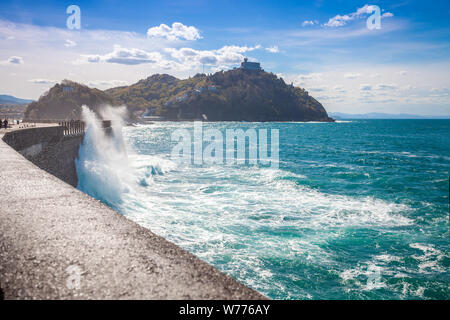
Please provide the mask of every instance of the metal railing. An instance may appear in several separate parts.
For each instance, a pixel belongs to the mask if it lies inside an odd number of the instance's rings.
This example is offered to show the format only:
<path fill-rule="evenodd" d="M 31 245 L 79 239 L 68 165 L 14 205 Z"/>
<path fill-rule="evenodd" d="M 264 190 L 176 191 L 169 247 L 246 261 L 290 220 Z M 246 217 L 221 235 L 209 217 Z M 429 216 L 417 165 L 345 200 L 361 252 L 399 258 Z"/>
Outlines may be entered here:
<path fill-rule="evenodd" d="M 35 119 L 37 120 L 31 119 L 24 119 L 20 122 L 25 123 L 42 123 L 46 124 L 59 123 L 61 122 L 61 120 L 51 119 Z"/>
<path fill-rule="evenodd" d="M 85 124 L 83 121 L 77 120 L 72 120 L 70 121 L 65 121 L 59 122 L 59 125 L 63 127 L 63 135 L 66 136 L 75 136 L 84 134 L 85 130 Z"/>
<path fill-rule="evenodd" d="M 82 135 L 85 133 L 87 126 L 84 121 L 78 120 L 68 120 L 70 121 L 64 120 L 65 121 L 58 120 L 41 119 L 37 120 L 25 120 L 21 123 L 34 124 L 38 123 L 49 124 L 57 124 L 63 128 L 63 136 L 75 136 Z M 102 128 L 109 132 L 111 129 L 111 120 L 102 120 Z"/>

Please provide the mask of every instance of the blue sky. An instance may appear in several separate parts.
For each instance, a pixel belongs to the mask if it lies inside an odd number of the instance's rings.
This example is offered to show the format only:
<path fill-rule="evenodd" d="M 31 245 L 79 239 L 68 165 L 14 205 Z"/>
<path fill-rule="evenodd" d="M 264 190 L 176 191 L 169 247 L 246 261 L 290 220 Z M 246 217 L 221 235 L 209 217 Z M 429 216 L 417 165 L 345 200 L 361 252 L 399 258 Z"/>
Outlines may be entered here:
<path fill-rule="evenodd" d="M 450 1 L 326 1 L 214 1 L 195 0 L 191 1 L 2 1 L 0 12 L 0 92 L 26 98 L 36 98 L 61 79 L 70 79 L 103 89 L 118 85 L 131 84 L 154 73 L 168 73 L 184 79 L 201 71 L 204 63 L 207 72 L 236 67 L 244 56 L 261 63 L 264 69 L 282 76 L 286 81 L 305 88 L 325 106 L 327 110 L 353 113 L 376 112 L 450 115 Z M 81 30 L 69 30 L 66 26 L 66 8 L 72 4 L 79 5 L 81 12 Z M 381 29 L 369 30 L 365 22 L 372 13 L 365 10 L 369 4 L 382 8 Z"/>

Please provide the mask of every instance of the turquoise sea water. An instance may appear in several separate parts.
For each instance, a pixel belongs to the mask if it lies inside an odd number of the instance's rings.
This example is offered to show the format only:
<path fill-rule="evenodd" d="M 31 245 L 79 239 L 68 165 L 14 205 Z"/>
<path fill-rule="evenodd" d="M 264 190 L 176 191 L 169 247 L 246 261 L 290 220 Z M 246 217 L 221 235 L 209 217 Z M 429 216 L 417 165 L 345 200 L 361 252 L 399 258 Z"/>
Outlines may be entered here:
<path fill-rule="evenodd" d="M 124 141 L 126 152 L 104 152 L 99 140 L 88 133 L 77 164 L 80 189 L 105 202 L 129 218 L 184 248 L 238 280 L 274 299 L 450 299 L 449 182 L 450 160 L 450 120 L 358 120 L 333 123 L 204 123 L 204 129 L 214 128 L 224 132 L 228 128 L 279 129 L 279 169 L 254 165 L 177 165 L 171 158 L 171 151 L 176 142 L 171 141 L 171 135 L 176 128 L 193 129 L 193 122 L 160 122 L 150 125 L 122 128 L 123 137 L 118 136 L 116 142 Z"/>

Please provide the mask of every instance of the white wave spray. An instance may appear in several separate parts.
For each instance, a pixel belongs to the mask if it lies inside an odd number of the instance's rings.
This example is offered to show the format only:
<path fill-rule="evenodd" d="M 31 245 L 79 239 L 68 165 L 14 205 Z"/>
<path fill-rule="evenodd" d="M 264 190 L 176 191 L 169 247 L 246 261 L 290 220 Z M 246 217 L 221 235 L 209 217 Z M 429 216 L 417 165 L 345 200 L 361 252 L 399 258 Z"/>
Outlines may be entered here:
<path fill-rule="evenodd" d="M 109 133 L 103 129 L 101 121 L 94 112 L 86 106 L 82 106 L 82 116 L 87 126 L 85 136 L 79 150 L 79 155 L 75 162 L 78 178 L 78 184 L 77 188 L 93 197 L 111 205 L 121 203 L 122 195 L 130 191 L 130 183 L 132 179 L 129 167 L 128 157 L 124 142 L 122 135 L 123 119 L 126 111 L 125 107 L 115 108 L 107 106 L 101 110 L 101 115 L 103 119 L 111 120 L 112 131 Z"/>

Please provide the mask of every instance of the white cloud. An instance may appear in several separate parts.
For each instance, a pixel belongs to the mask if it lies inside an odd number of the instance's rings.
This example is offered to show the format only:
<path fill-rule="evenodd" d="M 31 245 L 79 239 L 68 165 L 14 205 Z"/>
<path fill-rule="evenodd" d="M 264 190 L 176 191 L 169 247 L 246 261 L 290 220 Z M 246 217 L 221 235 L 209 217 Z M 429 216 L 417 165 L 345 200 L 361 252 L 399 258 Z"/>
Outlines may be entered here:
<path fill-rule="evenodd" d="M 244 46 L 238 46 L 233 45 L 229 46 L 225 46 L 220 49 L 216 50 L 219 52 L 231 51 L 236 52 L 242 53 L 252 51 L 257 50 L 262 48 L 261 45 L 256 45 L 252 47 Z"/>
<path fill-rule="evenodd" d="M 24 62 L 22 58 L 22 57 L 17 56 L 13 56 L 9 58 L 8 61 L 9 64 L 24 64 Z"/>
<path fill-rule="evenodd" d="M 367 15 L 368 14 L 373 12 L 372 7 L 371 5 L 366 4 L 362 7 L 357 9 L 355 12 L 343 15 L 337 15 L 329 19 L 330 20 L 326 23 L 322 25 L 324 26 L 329 27 L 340 27 L 345 25 L 349 22 Z M 394 16 L 391 12 L 386 12 L 380 17 L 385 18 L 392 17 Z"/>
<path fill-rule="evenodd" d="M 66 39 L 66 41 L 64 45 L 66 47 L 74 47 L 78 44 L 74 41 L 69 39 Z"/>
<path fill-rule="evenodd" d="M 24 64 L 24 61 L 22 57 L 16 56 L 12 56 L 7 59 L 8 60 L 0 61 L 0 65 L 20 65 Z"/>
<path fill-rule="evenodd" d="M 338 27 L 346 25 L 348 21 L 355 19 L 351 16 L 347 15 L 336 15 L 335 17 L 331 18 L 330 18 L 328 22 L 324 24 L 324 26 L 331 27 Z"/>
<path fill-rule="evenodd" d="M 311 26 L 312 26 L 319 23 L 318 22 L 317 20 L 311 21 L 313 20 L 305 20 L 304 22 L 303 20 L 302 27 Z"/>
<path fill-rule="evenodd" d="M 272 53 L 278 53 L 279 51 L 279 50 L 278 46 L 274 45 L 276 46 L 269 47 L 268 46 L 265 50 Z"/>
<path fill-rule="evenodd" d="M 34 84 L 45 85 L 55 84 L 59 81 L 47 79 L 31 79 L 29 80 L 28 81 Z"/>
<path fill-rule="evenodd" d="M 375 89 L 378 90 L 393 90 L 398 88 L 399 87 L 395 84 L 380 84 L 376 85 Z"/>
<path fill-rule="evenodd" d="M 359 73 L 348 73 L 344 74 L 344 77 L 347 79 L 356 79 L 360 77 L 362 75 Z"/>
<path fill-rule="evenodd" d="M 250 52 L 262 48 L 260 44 L 252 47 L 242 46 L 225 46 L 219 49 L 213 50 L 198 50 L 186 47 L 178 49 L 174 48 L 165 48 L 161 51 L 146 51 L 141 49 L 131 48 L 125 48 L 119 45 L 114 45 L 113 51 L 109 53 L 101 55 L 97 54 L 86 55 L 81 55 L 80 59 L 76 60 L 74 64 L 97 63 L 110 63 L 126 65 L 132 65 L 149 64 L 164 69 L 187 70 L 203 65 L 224 67 L 240 63 L 244 58 L 243 53 Z"/>
<path fill-rule="evenodd" d="M 341 96 L 337 95 L 329 95 L 324 94 L 314 97 L 320 101 L 335 102 L 343 102 L 344 100 Z"/>
<path fill-rule="evenodd" d="M 104 62 L 128 65 L 149 64 L 155 64 L 161 62 L 163 59 L 161 53 L 157 52 L 148 52 L 144 50 L 132 48 L 124 48 L 119 45 L 114 45 L 114 48 L 112 52 L 104 55 L 82 55 L 81 60 L 77 60 L 76 63 L 84 63 L 82 62 L 95 63 Z"/>
<path fill-rule="evenodd" d="M 152 27 L 147 30 L 147 37 L 157 37 L 164 38 L 170 41 L 181 40 L 196 40 L 201 39 L 200 33 L 199 33 L 198 29 L 193 26 L 186 26 L 178 22 L 174 22 L 171 27 L 165 24 L 161 24 L 160 26 Z"/>
<path fill-rule="evenodd" d="M 377 65 L 363 66 L 357 66 L 350 64 L 338 68 L 322 69 L 320 73 L 298 74 L 283 74 L 283 78 L 288 82 L 294 81 L 295 84 L 307 89 L 313 97 L 323 104 L 327 111 L 334 112 L 361 113 L 372 112 L 411 113 L 424 114 L 423 105 L 429 106 L 428 113 L 443 114 L 450 114 L 450 92 L 447 85 L 450 75 L 437 72 L 450 64 L 443 65 L 439 64 L 423 66 L 402 65 L 388 66 Z M 396 76 L 397 72 L 407 70 L 407 76 Z M 357 80 L 346 78 L 345 75 L 355 75 L 359 76 Z"/>
<path fill-rule="evenodd" d="M 401 71 L 399 71 L 395 74 L 399 75 L 404 76 L 407 74 L 407 71 L 403 70 Z"/>
<path fill-rule="evenodd" d="M 432 88 L 429 92 L 429 96 L 435 98 L 447 99 L 450 98 L 450 89 L 443 87 L 439 88 Z"/>
<path fill-rule="evenodd" d="M 118 80 L 94 80 L 92 81 L 88 81 L 87 84 L 88 86 L 103 89 L 129 85 L 129 83 L 128 81 Z"/>
<path fill-rule="evenodd" d="M 371 12 L 371 5 L 365 4 L 363 7 L 359 8 L 358 8 L 356 12 L 349 14 L 356 17 L 358 17 L 367 13 Z"/>
<path fill-rule="evenodd" d="M 200 64 L 211 65 L 218 65 L 225 66 L 240 63 L 244 58 L 243 53 L 250 52 L 261 48 L 260 44 L 253 47 L 242 46 L 225 46 L 216 50 L 197 50 L 190 48 L 183 48 L 179 49 L 171 48 L 166 48 L 166 52 L 168 52 L 172 58 L 176 59 L 181 64 L 188 68 L 196 66 Z"/>
<path fill-rule="evenodd" d="M 317 87 L 313 87 L 309 88 L 308 87 L 309 91 L 316 92 L 323 92 L 327 91 L 328 88 L 324 86 L 321 86 Z"/>
<path fill-rule="evenodd" d="M 347 90 L 342 86 L 335 86 L 334 85 L 333 90 L 340 93 L 345 93 Z"/>
<path fill-rule="evenodd" d="M 299 74 L 296 78 L 296 80 L 301 81 L 320 81 L 322 78 L 322 74 L 320 73 L 310 73 L 308 74 Z"/>
<path fill-rule="evenodd" d="M 101 89 L 105 89 L 109 88 L 114 87 L 129 85 L 129 81 L 117 80 L 100 80 L 82 81 L 84 80 L 79 81 L 75 80 L 76 82 L 83 83 L 90 87 L 93 87 Z M 59 82 L 60 81 L 48 79 L 43 79 L 37 78 L 39 79 L 33 79 L 27 80 L 30 82 L 34 84 L 43 85 L 53 85 Z"/>

